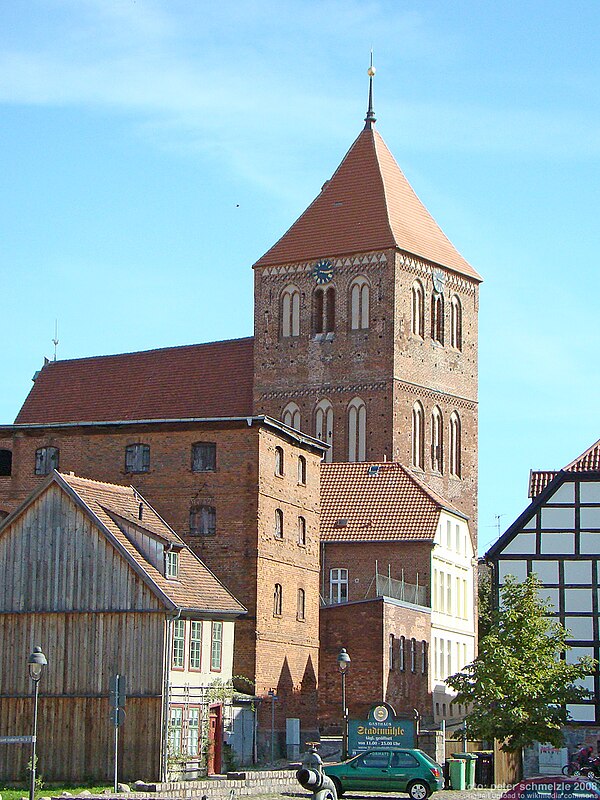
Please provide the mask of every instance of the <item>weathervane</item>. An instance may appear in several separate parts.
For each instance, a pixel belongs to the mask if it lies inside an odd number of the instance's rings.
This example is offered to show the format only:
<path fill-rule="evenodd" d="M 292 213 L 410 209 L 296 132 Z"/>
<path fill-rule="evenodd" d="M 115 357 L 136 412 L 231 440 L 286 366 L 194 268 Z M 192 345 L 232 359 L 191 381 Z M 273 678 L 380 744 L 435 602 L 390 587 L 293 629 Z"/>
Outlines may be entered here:
<path fill-rule="evenodd" d="M 368 110 L 365 119 L 365 130 L 371 130 L 376 120 L 373 109 L 373 80 L 376 70 L 373 64 L 373 50 L 371 49 L 370 65 L 368 69 L 369 81 L 369 87 Z"/>

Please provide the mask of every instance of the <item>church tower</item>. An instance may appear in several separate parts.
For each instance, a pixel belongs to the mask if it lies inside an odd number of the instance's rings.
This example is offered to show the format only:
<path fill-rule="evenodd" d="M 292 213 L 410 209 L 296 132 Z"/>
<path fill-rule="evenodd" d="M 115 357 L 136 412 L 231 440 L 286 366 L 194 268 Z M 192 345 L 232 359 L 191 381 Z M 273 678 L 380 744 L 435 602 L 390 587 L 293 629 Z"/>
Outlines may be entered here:
<path fill-rule="evenodd" d="M 476 531 L 477 485 L 477 325 L 479 275 L 457 251 L 418 198 L 375 127 L 372 98 L 373 68 L 369 69 L 369 106 L 363 129 L 320 194 L 274 246 L 255 263 L 254 412 L 265 413 L 330 444 L 327 461 L 398 461 L 416 471 L 429 485 L 471 517 L 471 530 Z"/>

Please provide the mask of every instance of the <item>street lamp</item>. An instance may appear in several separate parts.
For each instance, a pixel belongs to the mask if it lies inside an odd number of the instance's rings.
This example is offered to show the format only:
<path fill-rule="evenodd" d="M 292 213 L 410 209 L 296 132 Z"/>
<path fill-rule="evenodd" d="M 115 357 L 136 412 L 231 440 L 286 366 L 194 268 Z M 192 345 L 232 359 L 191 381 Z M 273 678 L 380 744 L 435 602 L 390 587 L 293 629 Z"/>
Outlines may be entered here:
<path fill-rule="evenodd" d="M 348 714 L 346 704 L 346 674 L 351 660 L 345 648 L 342 648 L 337 657 L 338 669 L 341 675 L 342 706 L 343 724 L 342 756 L 342 760 L 347 759 L 348 741 Z"/>
<path fill-rule="evenodd" d="M 34 685 L 34 705 L 33 728 L 29 798 L 29 800 L 34 800 L 35 792 L 36 768 L 36 744 L 37 726 L 38 704 L 39 683 L 44 668 L 48 662 L 40 647 L 36 646 L 28 659 L 28 664 L 29 676 Z"/>

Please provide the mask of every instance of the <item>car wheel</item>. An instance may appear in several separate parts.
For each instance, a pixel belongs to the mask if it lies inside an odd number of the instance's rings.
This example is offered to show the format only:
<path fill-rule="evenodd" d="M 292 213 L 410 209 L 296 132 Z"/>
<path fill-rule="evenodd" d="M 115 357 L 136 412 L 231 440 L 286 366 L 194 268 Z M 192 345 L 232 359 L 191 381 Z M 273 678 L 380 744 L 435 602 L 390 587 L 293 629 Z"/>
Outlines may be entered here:
<path fill-rule="evenodd" d="M 431 793 L 430 786 L 429 788 L 428 784 L 422 781 L 417 780 L 412 782 L 411 782 L 407 788 L 408 793 L 412 800 L 426 800 Z"/>
<path fill-rule="evenodd" d="M 337 777 L 332 777 L 332 780 L 334 784 L 336 791 L 337 797 L 340 798 L 345 794 L 345 792 L 340 781 Z"/>

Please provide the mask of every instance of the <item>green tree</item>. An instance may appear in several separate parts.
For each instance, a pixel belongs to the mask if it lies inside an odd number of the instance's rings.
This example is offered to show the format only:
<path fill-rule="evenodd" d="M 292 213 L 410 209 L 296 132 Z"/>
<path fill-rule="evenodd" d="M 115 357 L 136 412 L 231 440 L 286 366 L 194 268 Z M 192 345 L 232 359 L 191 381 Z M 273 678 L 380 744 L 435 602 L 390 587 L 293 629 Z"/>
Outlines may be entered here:
<path fill-rule="evenodd" d="M 595 662 L 587 657 L 572 665 L 560 656 L 570 648 L 565 644 L 567 630 L 546 615 L 553 609 L 551 604 L 539 598 L 540 581 L 532 574 L 525 582 L 519 583 L 509 575 L 501 591 L 500 609 L 492 611 L 492 623 L 489 632 L 480 642 L 478 655 L 474 662 L 446 680 L 447 685 L 457 692 L 455 702 L 471 707 L 466 719 L 467 734 L 471 739 L 501 740 L 503 750 L 512 751 L 537 741 L 550 743 L 557 747 L 562 745 L 561 727 L 569 720 L 565 704 L 579 702 L 591 694 L 574 682 L 593 673 Z"/>
<path fill-rule="evenodd" d="M 479 570 L 478 585 L 478 618 L 477 622 L 478 628 L 478 638 L 480 641 L 490 632 L 492 625 L 492 596 L 491 573 L 490 566 L 486 564 Z"/>

